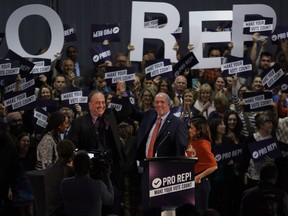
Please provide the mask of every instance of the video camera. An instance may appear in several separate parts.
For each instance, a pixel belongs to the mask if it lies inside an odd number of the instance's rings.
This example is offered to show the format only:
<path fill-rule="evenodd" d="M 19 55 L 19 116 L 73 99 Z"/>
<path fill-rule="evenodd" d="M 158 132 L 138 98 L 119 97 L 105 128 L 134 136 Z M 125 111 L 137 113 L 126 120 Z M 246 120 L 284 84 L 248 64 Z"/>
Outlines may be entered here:
<path fill-rule="evenodd" d="M 88 153 L 89 156 L 91 161 L 90 176 L 95 179 L 101 179 L 103 180 L 106 176 L 106 174 L 111 168 L 113 162 L 112 158 L 111 151 L 104 151 L 106 152 L 98 151 L 94 151 Z"/>

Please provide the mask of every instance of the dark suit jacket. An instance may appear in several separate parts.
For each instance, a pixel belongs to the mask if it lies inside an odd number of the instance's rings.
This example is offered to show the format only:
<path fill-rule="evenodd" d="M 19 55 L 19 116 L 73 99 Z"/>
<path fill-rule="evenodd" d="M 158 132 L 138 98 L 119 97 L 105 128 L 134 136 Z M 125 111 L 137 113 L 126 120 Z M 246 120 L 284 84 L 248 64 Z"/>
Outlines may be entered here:
<path fill-rule="evenodd" d="M 187 143 L 188 143 L 188 132 L 187 128 L 184 123 L 181 119 L 174 116 L 172 112 L 170 112 L 167 117 L 159 132 L 154 145 L 154 151 L 153 156 L 157 153 L 157 157 L 170 156 L 184 156 Z M 146 157 L 145 152 L 147 139 L 152 127 L 155 122 L 157 118 L 157 112 L 153 109 L 146 111 L 142 119 L 138 133 L 137 138 L 137 160 L 142 160 Z"/>
<path fill-rule="evenodd" d="M 74 176 L 74 170 L 72 167 L 68 167 L 66 164 L 59 160 L 53 165 L 53 166 L 45 170 L 44 181 L 46 200 L 46 215 L 50 215 L 51 216 L 55 215 L 62 216 L 66 214 L 63 201 L 60 192 L 60 184 L 63 179 L 66 178 Z"/>
<path fill-rule="evenodd" d="M 72 140 L 78 149 L 89 151 L 91 150 L 93 146 L 98 146 L 97 140 L 97 136 L 93 122 L 91 114 L 88 113 L 75 119 L 72 123 L 68 136 L 70 140 Z M 104 118 L 108 121 L 109 125 L 106 138 L 106 143 L 108 143 L 111 148 L 113 156 L 113 160 L 119 161 L 121 159 L 122 161 L 120 138 L 118 132 L 116 118 L 112 109 L 107 109 L 103 115 Z"/>

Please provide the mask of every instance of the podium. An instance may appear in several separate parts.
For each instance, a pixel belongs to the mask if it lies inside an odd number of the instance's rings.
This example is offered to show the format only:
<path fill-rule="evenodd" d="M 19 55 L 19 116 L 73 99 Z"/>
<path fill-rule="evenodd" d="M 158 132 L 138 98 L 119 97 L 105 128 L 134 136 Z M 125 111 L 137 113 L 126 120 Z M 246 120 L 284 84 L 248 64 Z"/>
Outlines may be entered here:
<path fill-rule="evenodd" d="M 199 159 L 191 157 L 180 156 L 178 157 L 157 157 L 148 159 L 143 162 L 144 170 L 142 178 L 143 204 L 145 208 L 162 207 L 162 215 L 175 215 L 175 210 L 178 206 L 189 203 L 195 205 L 195 191 L 194 170 L 194 166 Z"/>
<path fill-rule="evenodd" d="M 31 183 L 34 199 L 35 199 L 36 209 L 37 216 L 45 216 L 45 193 L 44 178 L 45 170 L 34 170 L 32 171 L 28 171 L 27 174 L 29 179 Z"/>

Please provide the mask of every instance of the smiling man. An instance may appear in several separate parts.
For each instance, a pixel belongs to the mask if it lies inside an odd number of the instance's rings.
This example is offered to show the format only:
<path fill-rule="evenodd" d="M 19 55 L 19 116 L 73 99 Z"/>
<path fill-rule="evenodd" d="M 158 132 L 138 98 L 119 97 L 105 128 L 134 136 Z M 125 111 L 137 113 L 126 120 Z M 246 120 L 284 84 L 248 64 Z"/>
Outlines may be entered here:
<path fill-rule="evenodd" d="M 170 111 L 170 99 L 168 95 L 164 93 L 158 93 L 155 98 L 155 108 L 145 112 L 144 116 L 141 122 L 137 138 L 137 145 L 138 149 L 137 156 L 137 160 L 142 160 L 145 158 L 157 157 L 170 156 L 184 156 L 187 143 L 188 143 L 188 133 L 187 128 L 182 120 L 173 115 Z"/>
<path fill-rule="evenodd" d="M 115 194 L 113 206 L 109 206 L 107 213 L 117 215 L 120 210 L 120 203 L 121 189 L 117 186 L 121 184 L 121 180 L 120 175 L 121 175 L 120 162 L 123 161 L 121 151 L 121 142 L 119 137 L 117 124 L 115 115 L 113 110 L 106 107 L 104 94 L 98 91 L 92 91 L 89 96 L 89 112 L 73 120 L 70 131 L 69 130 L 68 138 L 73 141 L 76 147 L 80 150 L 85 150 L 88 152 L 95 151 L 104 153 L 105 152 L 110 152 L 109 157 L 110 155 L 113 162 L 112 167 L 111 181 L 116 184 L 114 188 L 116 192 Z"/>

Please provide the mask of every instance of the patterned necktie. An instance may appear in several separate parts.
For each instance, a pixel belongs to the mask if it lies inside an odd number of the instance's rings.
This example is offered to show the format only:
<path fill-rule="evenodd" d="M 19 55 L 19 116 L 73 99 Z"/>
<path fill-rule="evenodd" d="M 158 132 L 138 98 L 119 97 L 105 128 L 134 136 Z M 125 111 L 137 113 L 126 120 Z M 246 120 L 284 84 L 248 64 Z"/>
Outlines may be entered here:
<path fill-rule="evenodd" d="M 149 158 L 153 157 L 153 155 L 154 145 L 159 131 L 161 124 L 162 118 L 158 118 L 158 119 L 156 123 L 155 127 L 152 134 L 148 150 L 147 158 Z"/>

